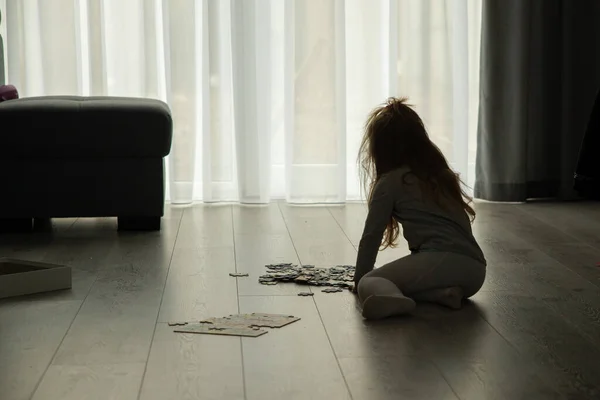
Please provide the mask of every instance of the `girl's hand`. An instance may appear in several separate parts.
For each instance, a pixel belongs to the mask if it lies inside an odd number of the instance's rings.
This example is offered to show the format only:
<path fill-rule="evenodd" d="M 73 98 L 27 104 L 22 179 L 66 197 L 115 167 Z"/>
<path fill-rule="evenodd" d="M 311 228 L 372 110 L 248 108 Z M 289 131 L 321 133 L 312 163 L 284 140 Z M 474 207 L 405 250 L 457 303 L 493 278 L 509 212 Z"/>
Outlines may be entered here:
<path fill-rule="evenodd" d="M 352 287 L 349 288 L 349 289 L 353 294 L 357 294 L 357 285 L 355 284 L 353 284 Z"/>

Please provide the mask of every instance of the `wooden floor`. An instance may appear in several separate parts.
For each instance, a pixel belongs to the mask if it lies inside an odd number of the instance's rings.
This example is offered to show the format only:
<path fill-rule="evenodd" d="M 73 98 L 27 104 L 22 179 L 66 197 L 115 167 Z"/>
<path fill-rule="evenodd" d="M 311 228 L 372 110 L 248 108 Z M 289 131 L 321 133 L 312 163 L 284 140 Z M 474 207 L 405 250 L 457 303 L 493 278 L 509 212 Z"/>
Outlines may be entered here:
<path fill-rule="evenodd" d="M 316 289 L 314 297 L 298 297 L 299 288 L 293 285 L 261 286 L 256 282 L 266 263 L 289 262 L 319 265 L 353 264 L 366 211 L 364 205 L 353 204 L 342 207 L 294 207 L 278 202 L 267 206 L 203 206 L 168 208 L 161 233 L 117 234 L 115 219 L 55 220 L 51 232 L 0 237 L 0 256 L 67 264 L 73 267 L 74 290 L 0 301 L 0 399 L 74 400 L 287 399 L 416 399 L 433 400 L 600 399 L 600 266 L 600 203 L 581 203 L 508 205 L 479 203 L 475 231 L 489 262 L 487 281 L 482 291 L 463 310 L 454 312 L 431 306 L 419 306 L 415 316 L 378 323 L 363 322 L 351 293 L 325 294 Z M 286 313 L 301 317 L 301 321 L 258 338 L 222 337 L 173 333 L 167 322 L 225 315 L 240 312 Z M 398 249 L 380 253 L 378 265 L 408 253 L 403 242 Z M 229 272 L 249 272 L 250 278 L 230 278 Z"/>

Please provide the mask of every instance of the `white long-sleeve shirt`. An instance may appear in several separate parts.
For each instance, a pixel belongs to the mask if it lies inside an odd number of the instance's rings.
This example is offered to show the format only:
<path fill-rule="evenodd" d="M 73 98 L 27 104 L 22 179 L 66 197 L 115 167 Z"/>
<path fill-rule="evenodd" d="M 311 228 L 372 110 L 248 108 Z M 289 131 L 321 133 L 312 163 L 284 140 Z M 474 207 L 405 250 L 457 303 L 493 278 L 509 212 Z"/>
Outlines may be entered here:
<path fill-rule="evenodd" d="M 412 252 L 427 251 L 438 251 L 458 253 L 472 258 L 486 264 L 484 254 L 473 236 L 469 218 L 461 204 L 448 202 L 443 208 L 432 199 L 425 198 L 421 191 L 418 178 L 409 172 L 409 168 L 400 168 L 382 176 L 374 189 L 374 193 L 369 206 L 369 210 L 358 251 L 355 276 L 356 283 L 367 273 L 373 269 L 387 223 L 392 215 L 402 226 L 403 234 Z"/>

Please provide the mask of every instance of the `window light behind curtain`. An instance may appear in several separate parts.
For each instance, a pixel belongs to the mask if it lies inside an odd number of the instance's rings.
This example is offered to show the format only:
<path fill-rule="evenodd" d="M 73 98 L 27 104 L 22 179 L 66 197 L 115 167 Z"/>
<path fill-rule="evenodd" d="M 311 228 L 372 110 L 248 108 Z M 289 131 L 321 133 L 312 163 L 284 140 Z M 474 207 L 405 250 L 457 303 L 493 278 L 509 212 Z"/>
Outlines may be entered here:
<path fill-rule="evenodd" d="M 229 201 L 261 204 L 280 197 L 295 203 L 339 202 L 361 198 L 355 160 L 364 121 L 369 110 L 390 96 L 408 96 L 424 119 L 432 137 L 469 185 L 474 181 L 475 134 L 477 104 L 481 0 L 81 0 L 0 0 L 4 12 L 8 81 L 17 86 L 22 96 L 68 94 L 155 97 L 170 103 L 175 123 L 173 150 L 168 159 L 168 198 L 175 203 Z"/>

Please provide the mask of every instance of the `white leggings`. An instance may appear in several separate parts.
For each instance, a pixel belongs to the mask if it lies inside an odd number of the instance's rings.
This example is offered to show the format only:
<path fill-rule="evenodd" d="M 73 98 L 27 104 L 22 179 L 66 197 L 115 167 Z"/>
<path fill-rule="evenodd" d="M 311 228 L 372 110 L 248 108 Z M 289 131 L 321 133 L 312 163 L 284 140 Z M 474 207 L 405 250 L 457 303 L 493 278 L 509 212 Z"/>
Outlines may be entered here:
<path fill-rule="evenodd" d="M 416 301 L 435 302 L 435 292 L 446 288 L 461 287 L 464 299 L 470 297 L 480 290 L 484 282 L 486 273 L 486 265 L 472 258 L 455 253 L 429 251 L 409 255 L 375 269 L 363 277 L 360 281 L 357 288 L 359 297 L 362 303 L 372 295 L 403 295 Z M 368 278 L 383 278 L 393 283 L 396 288 L 369 283 L 376 281 Z M 397 293 L 389 293 L 397 289 Z"/>

